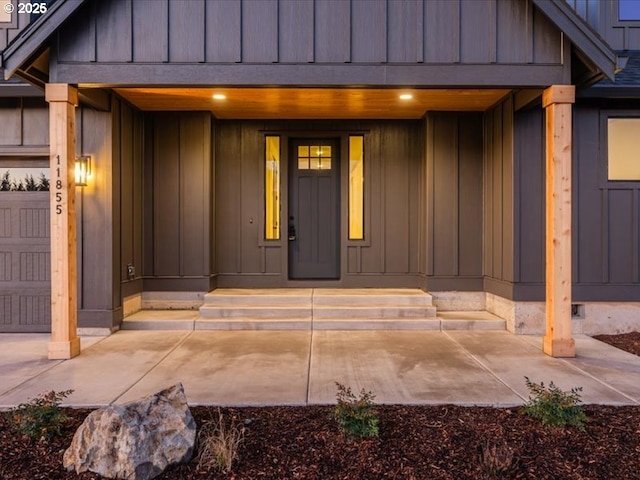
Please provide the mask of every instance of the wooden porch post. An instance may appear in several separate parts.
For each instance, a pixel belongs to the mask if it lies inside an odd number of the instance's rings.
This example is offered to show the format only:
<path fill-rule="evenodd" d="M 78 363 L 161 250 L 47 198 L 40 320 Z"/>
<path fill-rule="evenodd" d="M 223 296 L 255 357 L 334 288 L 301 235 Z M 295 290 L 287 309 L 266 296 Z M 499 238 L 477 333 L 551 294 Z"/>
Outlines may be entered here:
<path fill-rule="evenodd" d="M 77 88 L 66 84 L 47 84 L 45 90 L 46 99 L 49 104 L 50 138 L 50 210 L 51 266 L 51 340 L 48 347 L 48 359 L 68 359 L 80 354 L 80 340 L 77 335 L 77 287 L 75 190 L 75 108 L 78 102 Z"/>
<path fill-rule="evenodd" d="M 543 106 L 546 111 L 546 333 L 543 340 L 543 352 L 554 357 L 575 357 L 575 343 L 572 337 L 571 326 L 572 250 L 571 218 L 572 202 L 571 170 L 572 158 L 572 105 L 575 100 L 575 87 L 571 85 L 554 85 L 543 91 Z"/>

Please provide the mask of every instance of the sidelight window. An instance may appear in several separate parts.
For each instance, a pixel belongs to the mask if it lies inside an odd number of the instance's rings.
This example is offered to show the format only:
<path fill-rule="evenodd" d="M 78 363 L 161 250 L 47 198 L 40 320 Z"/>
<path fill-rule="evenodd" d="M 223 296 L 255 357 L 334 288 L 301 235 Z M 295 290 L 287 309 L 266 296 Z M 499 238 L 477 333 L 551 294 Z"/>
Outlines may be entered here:
<path fill-rule="evenodd" d="M 349 137 L 349 240 L 360 240 L 364 239 L 364 137 L 360 135 Z"/>
<path fill-rule="evenodd" d="M 608 180 L 617 180 L 636 181 L 640 180 L 640 162 L 638 161 L 637 146 L 637 140 L 640 133 L 640 118 L 609 118 L 607 123 L 608 133 Z"/>
<path fill-rule="evenodd" d="M 280 137 L 276 136 L 265 136 L 265 239 L 270 240 L 276 240 L 280 238 Z"/>

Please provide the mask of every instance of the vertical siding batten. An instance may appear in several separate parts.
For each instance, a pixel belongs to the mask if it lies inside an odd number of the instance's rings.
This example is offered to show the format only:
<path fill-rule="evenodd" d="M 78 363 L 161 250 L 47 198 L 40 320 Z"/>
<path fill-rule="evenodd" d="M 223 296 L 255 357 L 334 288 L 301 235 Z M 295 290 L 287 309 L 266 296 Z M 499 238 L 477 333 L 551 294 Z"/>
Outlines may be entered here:
<path fill-rule="evenodd" d="M 99 62 L 132 62 L 132 11 L 131 0 L 124 0 L 119 2 L 99 2 L 97 6 L 96 25 L 97 54 L 96 59 Z"/>
<path fill-rule="evenodd" d="M 206 18 L 205 57 L 207 62 L 214 63 L 218 62 L 225 63 L 237 63 L 242 61 L 242 2 L 234 1 L 226 1 L 224 2 L 207 2 L 205 14 Z"/>
<path fill-rule="evenodd" d="M 168 61 L 169 30 L 168 26 L 169 18 L 169 9 L 168 0 L 155 0 L 154 4 L 154 8 L 150 8 L 147 2 L 132 1 L 132 21 L 135 26 L 132 37 L 133 44 L 132 46 L 134 62 L 153 62 L 162 63 Z M 163 25 L 167 28 L 158 28 Z"/>

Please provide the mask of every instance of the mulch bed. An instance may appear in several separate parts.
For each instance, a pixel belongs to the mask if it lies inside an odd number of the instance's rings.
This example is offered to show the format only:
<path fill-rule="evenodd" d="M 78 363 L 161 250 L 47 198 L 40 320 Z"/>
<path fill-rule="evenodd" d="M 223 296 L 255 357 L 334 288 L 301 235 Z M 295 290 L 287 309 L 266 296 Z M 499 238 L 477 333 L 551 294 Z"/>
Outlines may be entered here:
<path fill-rule="evenodd" d="M 331 479 L 479 479 L 488 478 L 529 479 L 640 479 L 640 406 L 618 407 L 589 405 L 584 408 L 589 419 L 585 433 L 573 428 L 560 429 L 543 426 L 536 420 L 521 414 L 518 409 L 444 406 L 376 406 L 380 419 L 380 438 L 359 440 L 347 438 L 341 433 L 332 417 L 332 408 L 325 406 L 297 407 L 221 408 L 222 413 L 245 427 L 245 436 L 239 452 L 240 458 L 230 473 L 198 471 L 196 462 L 170 468 L 160 479 L 278 479 L 326 480 Z M 77 475 L 62 468 L 62 456 L 76 429 L 90 410 L 65 409 L 71 417 L 62 436 L 46 444 L 23 438 L 11 431 L 6 414 L 0 415 L 0 478 L 4 480 L 73 479 L 99 479 L 95 474 Z M 197 424 L 217 418 L 217 407 L 192 407 Z M 501 474 L 492 472 L 492 459 L 504 456 L 512 457 L 509 468 Z M 633 341 L 613 336 L 603 340 L 616 345 L 638 345 L 639 333 Z M 491 451 L 494 446 L 496 454 L 483 456 L 483 451 Z"/>
<path fill-rule="evenodd" d="M 631 333 L 612 335 L 597 335 L 592 337 L 603 342 L 611 345 L 620 349 L 634 354 L 640 356 L 640 332 L 631 332 Z"/>

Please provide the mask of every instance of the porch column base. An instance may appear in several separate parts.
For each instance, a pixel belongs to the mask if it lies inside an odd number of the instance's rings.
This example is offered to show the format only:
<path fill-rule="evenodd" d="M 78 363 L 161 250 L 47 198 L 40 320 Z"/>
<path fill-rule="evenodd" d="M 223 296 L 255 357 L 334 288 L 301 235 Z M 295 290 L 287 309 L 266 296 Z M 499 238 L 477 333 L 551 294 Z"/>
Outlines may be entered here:
<path fill-rule="evenodd" d="M 546 335 L 543 339 L 543 352 L 548 355 L 557 358 L 571 358 L 575 357 L 575 342 L 573 338 L 565 339 L 554 339 Z"/>
<path fill-rule="evenodd" d="M 53 341 L 48 343 L 48 359 L 51 360 L 70 359 L 80 354 L 80 337 L 76 337 L 68 341 Z"/>

